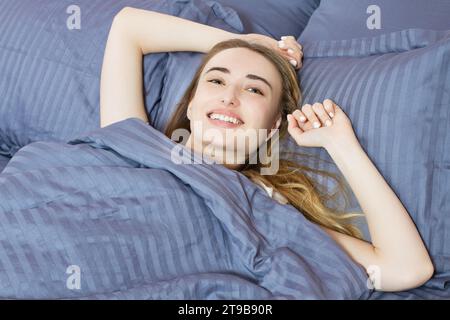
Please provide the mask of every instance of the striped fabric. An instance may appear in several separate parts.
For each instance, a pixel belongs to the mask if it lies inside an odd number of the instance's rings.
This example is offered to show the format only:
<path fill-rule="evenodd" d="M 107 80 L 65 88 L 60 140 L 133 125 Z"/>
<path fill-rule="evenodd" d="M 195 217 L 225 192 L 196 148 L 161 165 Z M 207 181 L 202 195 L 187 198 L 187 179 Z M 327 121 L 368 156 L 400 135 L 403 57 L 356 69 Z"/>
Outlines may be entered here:
<path fill-rule="evenodd" d="M 34 141 L 66 141 L 85 131 L 99 128 L 99 91 L 101 69 L 107 37 L 113 17 L 125 6 L 129 6 L 156 11 L 181 17 L 231 31 L 233 26 L 238 29 L 243 27 L 232 8 L 226 10 L 214 2 L 203 0 L 118 0 L 111 1 L 96 0 L 22 0 L 18 1 L 0 1 L 0 155 L 11 157 L 18 149 Z M 144 81 L 145 103 L 150 116 L 155 116 L 161 97 L 162 85 L 166 70 L 168 53 L 154 53 L 144 57 Z M 80 29 L 68 29 L 67 24 L 73 14 L 73 4 L 80 9 Z"/>
<path fill-rule="evenodd" d="M 320 102 L 329 97 L 338 103 L 351 120 L 356 134 L 364 149 L 405 206 L 415 222 L 432 256 L 436 271 L 436 276 L 421 288 L 401 293 L 374 293 L 372 299 L 425 298 L 450 297 L 450 134 L 450 32 L 441 32 L 417 29 L 409 29 L 369 39 L 359 39 L 336 41 L 303 42 L 305 58 L 304 65 L 299 74 L 305 103 Z M 317 155 L 326 160 L 333 161 L 323 148 L 299 148 L 290 137 L 280 146 L 281 150 L 296 150 L 304 153 Z M 310 161 L 309 166 L 338 173 L 336 165 Z M 352 210 L 361 211 L 354 197 Z M 331 181 L 322 181 L 331 188 Z"/>
<path fill-rule="evenodd" d="M 304 99 L 303 103 L 312 103 L 330 98 L 339 104 L 350 118 L 360 143 L 412 216 L 435 262 L 436 276 L 421 288 L 402 293 L 374 293 L 371 298 L 378 299 L 450 297 L 450 240 L 448 231 L 450 224 L 450 200 L 448 191 L 450 187 L 450 121 L 449 117 L 450 95 L 450 47 L 449 32 L 417 29 L 408 29 L 368 39 L 357 39 L 337 41 L 302 42 L 304 49 L 304 65 L 299 74 Z M 167 65 L 179 67 L 167 73 L 163 90 L 160 112 L 154 122 L 156 129 L 163 130 L 201 61 L 202 53 L 171 53 Z M 323 148 L 299 148 L 292 139 L 286 138 L 280 148 L 284 158 L 300 161 L 306 161 L 288 155 L 292 150 L 314 155 L 328 161 L 333 161 Z M 335 165 L 310 160 L 305 164 L 311 167 L 341 174 Z M 331 190 L 335 187 L 331 180 L 312 174 L 314 178 Z M 367 239 L 371 240 L 365 220 L 357 223 Z M 354 195 L 348 211 L 362 211 Z"/>
<path fill-rule="evenodd" d="M 366 298 L 370 292 L 366 285 L 367 277 L 363 268 L 354 262 L 322 229 L 308 221 L 293 206 L 280 204 L 267 196 L 265 192 L 241 174 L 217 164 L 178 164 L 171 160 L 171 152 L 176 144 L 154 128 L 134 117 L 87 134 L 66 144 L 50 142 L 35 142 L 19 150 L 0 176 L 0 298 L 29 298 L 218 299 L 350 299 Z M 80 288 L 73 288 L 69 277 L 75 274 L 72 270 L 79 270 Z M 191 159 L 189 153 L 180 157 L 185 160 Z"/>
<path fill-rule="evenodd" d="M 445 0 L 344 0 L 321 0 L 320 5 L 314 12 L 300 38 L 300 42 L 306 42 L 322 40 L 331 41 L 358 38 L 369 38 L 381 35 L 413 28 L 432 30 L 450 30 L 450 1 Z"/>
<path fill-rule="evenodd" d="M 267 35 L 279 40 L 282 36 L 291 35 L 297 38 L 303 31 L 307 25 L 309 18 L 314 11 L 319 6 L 320 0 L 279 0 L 275 1 L 271 0 L 215 0 L 224 6 L 232 8 L 238 13 L 244 28 L 243 33 L 255 33 Z"/>
<path fill-rule="evenodd" d="M 2 171 L 6 166 L 10 159 L 9 157 L 5 157 L 0 155 L 0 174 Z"/>

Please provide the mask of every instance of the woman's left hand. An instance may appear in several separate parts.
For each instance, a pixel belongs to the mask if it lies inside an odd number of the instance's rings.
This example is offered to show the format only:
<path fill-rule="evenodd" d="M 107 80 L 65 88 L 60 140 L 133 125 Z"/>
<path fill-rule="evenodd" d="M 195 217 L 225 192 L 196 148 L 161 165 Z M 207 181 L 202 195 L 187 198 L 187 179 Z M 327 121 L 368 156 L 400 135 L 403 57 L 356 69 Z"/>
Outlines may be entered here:
<path fill-rule="evenodd" d="M 268 36 L 263 35 L 261 34 L 251 33 L 242 35 L 243 40 L 263 45 L 272 49 L 279 53 L 287 59 L 296 70 L 300 69 L 302 65 L 302 60 L 303 56 L 302 47 L 296 40 L 293 36 L 282 36 L 280 42 Z"/>
<path fill-rule="evenodd" d="M 326 149 L 335 144 L 342 144 L 353 143 L 357 138 L 355 134 L 350 120 L 341 108 L 330 99 L 326 99 L 323 103 L 306 104 L 300 109 L 295 110 L 293 113 L 288 115 L 288 132 L 299 146 L 308 147 L 322 147 Z"/>

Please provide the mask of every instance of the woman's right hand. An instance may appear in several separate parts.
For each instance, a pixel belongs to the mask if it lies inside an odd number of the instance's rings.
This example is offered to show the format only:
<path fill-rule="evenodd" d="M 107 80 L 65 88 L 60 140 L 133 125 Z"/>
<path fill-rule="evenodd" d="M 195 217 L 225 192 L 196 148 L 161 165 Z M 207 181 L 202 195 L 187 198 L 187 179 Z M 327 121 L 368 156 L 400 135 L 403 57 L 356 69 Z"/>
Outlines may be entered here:
<path fill-rule="evenodd" d="M 301 69 L 302 63 L 302 58 L 303 56 L 302 47 L 296 40 L 293 36 L 282 36 L 280 42 L 268 36 L 263 35 L 261 34 L 251 33 L 247 34 L 241 35 L 241 38 L 251 43 L 255 43 L 263 45 L 270 48 L 274 50 L 286 58 L 293 66 L 297 70 Z"/>

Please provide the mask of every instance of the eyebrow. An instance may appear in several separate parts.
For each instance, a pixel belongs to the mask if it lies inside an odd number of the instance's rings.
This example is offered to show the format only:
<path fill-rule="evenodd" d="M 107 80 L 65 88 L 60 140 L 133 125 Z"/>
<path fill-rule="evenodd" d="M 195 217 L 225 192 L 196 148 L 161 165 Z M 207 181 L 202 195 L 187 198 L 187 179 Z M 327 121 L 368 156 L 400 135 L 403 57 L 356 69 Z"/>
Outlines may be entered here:
<path fill-rule="evenodd" d="M 252 74 L 247 74 L 246 77 L 247 78 L 254 80 L 258 80 L 263 82 L 270 87 L 271 90 L 273 91 L 272 85 L 265 79 L 259 76 Z M 205 74 L 215 70 L 218 71 L 225 73 L 230 74 L 230 70 L 226 68 L 222 67 L 211 67 Z"/>

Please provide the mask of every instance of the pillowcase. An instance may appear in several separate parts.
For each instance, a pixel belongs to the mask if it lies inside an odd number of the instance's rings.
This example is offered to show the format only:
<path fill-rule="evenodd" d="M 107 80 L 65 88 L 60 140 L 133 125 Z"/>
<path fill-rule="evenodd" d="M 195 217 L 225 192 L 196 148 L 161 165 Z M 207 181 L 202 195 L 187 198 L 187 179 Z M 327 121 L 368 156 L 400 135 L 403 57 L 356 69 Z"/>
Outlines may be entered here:
<path fill-rule="evenodd" d="M 271 0 L 216 0 L 220 3 L 235 10 L 239 15 L 243 23 L 245 33 L 258 33 L 267 35 L 277 39 L 282 38 L 280 36 L 291 35 L 297 38 L 302 32 L 307 24 L 310 17 L 314 10 L 319 6 L 320 0 L 279 0 L 275 1 Z"/>
<path fill-rule="evenodd" d="M 222 28 L 232 32 L 242 31 L 242 26 L 236 13 L 231 9 L 223 9 L 220 4 L 211 1 L 195 0 L 190 1 L 182 0 L 161 1 L 157 0 L 118 0 L 114 1 L 88 0 L 70 1 L 25 0 L 21 1 L 0 1 L 0 93 L 0 155 L 11 156 L 20 148 L 32 142 L 40 140 L 51 141 L 67 141 L 85 131 L 89 131 L 99 127 L 99 98 L 101 70 L 106 42 L 113 17 L 125 6 L 130 6 L 178 16 L 198 22 Z M 148 113 L 152 113 L 159 106 L 168 53 L 153 53 L 144 57 L 144 76 L 145 102 Z M 76 24 L 78 11 L 80 25 Z"/>
<path fill-rule="evenodd" d="M 446 0 L 394 0 L 322 0 L 318 9 L 314 11 L 307 26 L 301 36 L 300 42 L 324 40 L 338 40 L 365 37 L 372 37 L 392 32 L 413 28 L 436 30 L 450 30 L 450 1 Z"/>
<path fill-rule="evenodd" d="M 8 163 L 10 159 L 9 157 L 5 157 L 0 155 L 0 173 L 1 173 Z"/>
<path fill-rule="evenodd" d="M 335 41 L 304 42 L 304 66 L 299 72 L 304 99 L 303 104 L 318 102 L 331 98 L 340 106 L 351 120 L 356 134 L 363 148 L 402 202 L 415 222 L 435 264 L 436 276 L 429 284 L 430 288 L 445 288 L 445 278 L 449 279 L 450 273 L 450 168 L 450 31 L 435 31 L 419 29 L 409 29 L 371 38 Z M 287 137 L 280 146 L 280 150 L 293 150 L 316 155 L 325 160 L 333 161 L 324 148 L 303 148 L 296 145 L 292 138 Z M 310 162 L 311 167 L 338 173 L 336 164 Z M 354 197 L 352 210 L 362 211 Z M 324 181 L 330 187 L 331 183 Z"/>

